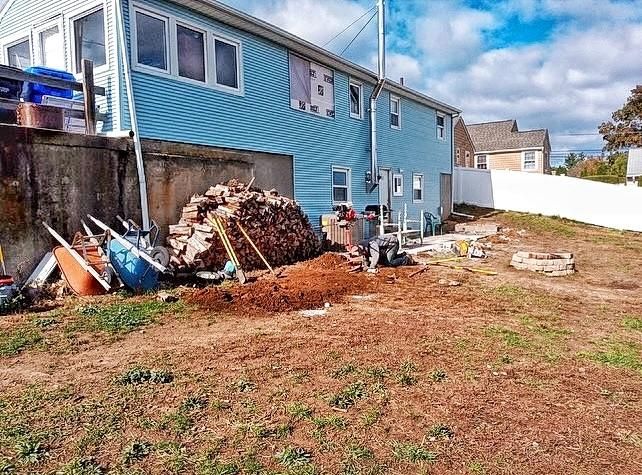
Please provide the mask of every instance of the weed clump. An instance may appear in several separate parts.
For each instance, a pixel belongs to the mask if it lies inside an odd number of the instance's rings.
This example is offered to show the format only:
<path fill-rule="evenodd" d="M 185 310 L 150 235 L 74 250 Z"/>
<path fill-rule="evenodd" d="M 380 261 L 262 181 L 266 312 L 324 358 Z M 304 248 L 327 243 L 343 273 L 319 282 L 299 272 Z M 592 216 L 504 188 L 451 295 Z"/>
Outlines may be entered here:
<path fill-rule="evenodd" d="M 117 383 L 123 385 L 136 385 L 148 383 L 161 384 L 167 384 L 172 382 L 174 378 L 171 372 L 163 370 L 152 370 L 140 367 L 136 367 L 127 371 L 115 379 Z"/>
<path fill-rule="evenodd" d="M 437 370 L 432 371 L 429 376 L 432 382 L 441 382 L 445 381 L 448 377 L 446 372 L 444 370 L 440 369 L 435 369 Z"/>
<path fill-rule="evenodd" d="M 37 344 L 42 341 L 42 335 L 38 330 L 26 328 L 20 328 L 12 332 L 0 332 L 0 357 L 6 357 L 13 356 L 28 348 Z"/>
<path fill-rule="evenodd" d="M 428 430 L 427 435 L 430 440 L 434 441 L 440 439 L 449 439 L 454 436 L 454 432 L 452 428 L 442 423 L 439 423 L 434 425 Z"/>
<path fill-rule="evenodd" d="M 342 390 L 331 397 L 329 402 L 330 406 L 342 409 L 348 409 L 354 405 L 359 400 L 366 397 L 366 390 L 363 382 L 358 381 L 349 385 Z"/>
<path fill-rule="evenodd" d="M 399 372 L 397 376 L 397 380 L 401 386 L 406 387 L 415 385 L 418 381 L 416 374 L 416 365 L 410 361 L 405 361 L 401 366 Z"/>
<path fill-rule="evenodd" d="M 279 463 L 283 466 L 289 469 L 294 469 L 311 463 L 312 455 L 309 451 L 301 447 L 295 447 L 289 446 L 280 452 L 276 456 Z"/>
<path fill-rule="evenodd" d="M 127 466 L 135 462 L 143 459 L 148 456 L 151 452 L 153 447 L 151 443 L 143 441 L 135 441 L 126 446 L 123 452 L 123 461 Z"/>
<path fill-rule="evenodd" d="M 412 463 L 424 462 L 425 461 L 431 462 L 437 460 L 437 454 L 429 450 L 422 446 L 411 443 L 406 443 L 395 441 L 393 444 L 393 456 L 400 461 Z"/>

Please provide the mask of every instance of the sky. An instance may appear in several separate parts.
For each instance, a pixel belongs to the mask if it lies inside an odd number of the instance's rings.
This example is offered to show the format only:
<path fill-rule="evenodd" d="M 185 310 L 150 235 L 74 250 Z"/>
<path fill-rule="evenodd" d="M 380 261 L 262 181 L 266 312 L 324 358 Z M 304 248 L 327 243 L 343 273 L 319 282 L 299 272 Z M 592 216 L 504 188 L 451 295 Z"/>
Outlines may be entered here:
<path fill-rule="evenodd" d="M 549 128 L 554 157 L 563 157 L 565 150 L 598 151 L 603 145 L 596 128 L 625 102 L 635 85 L 642 83 L 642 0 L 387 0 L 387 77 L 396 80 L 404 76 L 406 85 L 462 109 L 465 122 L 470 123 L 516 118 L 520 129 Z M 256 16 L 357 63 L 375 70 L 377 58 L 376 18 L 370 22 L 350 47 L 344 52 L 345 47 L 368 21 L 375 0 L 223 0 L 228 4 Z M 344 33 L 332 39 L 358 17 L 363 17 Z"/>

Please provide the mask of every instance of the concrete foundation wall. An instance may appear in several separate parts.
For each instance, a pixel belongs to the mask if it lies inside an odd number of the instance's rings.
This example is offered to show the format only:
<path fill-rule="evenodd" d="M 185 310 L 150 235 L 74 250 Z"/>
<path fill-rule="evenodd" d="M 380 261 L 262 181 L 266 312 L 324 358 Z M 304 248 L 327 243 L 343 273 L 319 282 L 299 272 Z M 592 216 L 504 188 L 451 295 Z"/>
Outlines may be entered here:
<path fill-rule="evenodd" d="M 128 216 L 140 222 L 139 186 L 132 141 L 128 139 L 84 136 L 61 132 L 0 125 L 0 243 L 3 247 L 9 273 L 20 276 L 27 276 L 39 259 L 54 246 L 54 241 L 41 224 L 43 220 L 69 240 L 81 228 L 80 219 L 90 213 L 119 229 L 115 215 Z M 203 192 L 212 184 L 234 178 L 247 182 L 254 176 L 256 186 L 275 189 L 287 196 L 294 196 L 292 157 L 288 156 L 193 146 L 157 141 L 144 141 L 143 146 L 151 217 L 159 223 L 164 237 L 168 224 L 177 222 L 180 209 L 192 194 Z"/>

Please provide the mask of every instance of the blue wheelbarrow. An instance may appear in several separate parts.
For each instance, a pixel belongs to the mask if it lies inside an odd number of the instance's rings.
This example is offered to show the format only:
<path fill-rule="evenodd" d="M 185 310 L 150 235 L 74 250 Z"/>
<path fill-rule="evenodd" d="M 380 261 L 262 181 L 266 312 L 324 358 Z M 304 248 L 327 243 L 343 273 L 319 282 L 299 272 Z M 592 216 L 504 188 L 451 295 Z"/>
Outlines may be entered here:
<path fill-rule="evenodd" d="M 87 216 L 100 228 L 109 232 L 109 238 L 107 242 L 107 252 L 111 265 L 127 287 L 137 292 L 155 289 L 158 285 L 159 274 L 167 272 L 167 266 L 169 262 L 169 253 L 165 247 L 155 246 L 159 233 L 159 229 L 155 222 L 148 230 L 143 230 L 131 221 L 123 221 L 125 232 L 120 234 L 92 216 Z"/>

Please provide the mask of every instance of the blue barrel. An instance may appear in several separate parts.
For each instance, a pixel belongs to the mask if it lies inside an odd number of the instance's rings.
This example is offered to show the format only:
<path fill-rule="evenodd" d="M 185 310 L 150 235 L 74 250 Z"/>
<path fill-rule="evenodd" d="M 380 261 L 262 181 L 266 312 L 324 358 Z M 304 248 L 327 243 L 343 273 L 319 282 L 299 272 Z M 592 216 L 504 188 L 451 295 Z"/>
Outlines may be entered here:
<path fill-rule="evenodd" d="M 39 104 L 42 103 L 42 96 L 46 95 L 68 99 L 72 99 L 73 95 L 73 90 L 53 87 L 46 85 L 26 82 L 22 94 L 22 96 L 25 101 Z M 40 66 L 33 66 L 25 69 L 25 72 L 57 79 L 61 79 L 75 82 L 76 80 L 73 74 L 69 72 Z"/>

